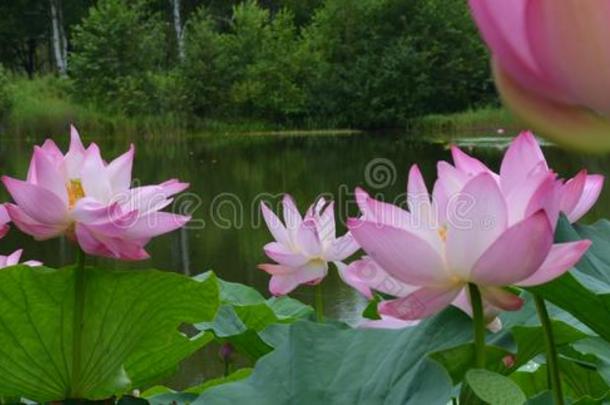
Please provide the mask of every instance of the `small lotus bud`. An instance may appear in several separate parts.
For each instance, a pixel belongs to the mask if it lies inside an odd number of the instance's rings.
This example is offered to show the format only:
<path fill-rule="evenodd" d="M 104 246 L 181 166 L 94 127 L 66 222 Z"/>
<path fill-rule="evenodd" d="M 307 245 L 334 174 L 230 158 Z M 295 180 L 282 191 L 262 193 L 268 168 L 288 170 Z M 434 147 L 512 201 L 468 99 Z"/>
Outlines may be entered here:
<path fill-rule="evenodd" d="M 219 350 L 219 357 L 225 362 L 230 360 L 232 355 L 234 352 L 234 348 L 232 344 L 228 342 L 224 342 L 221 346 Z"/>
<path fill-rule="evenodd" d="M 513 355 L 506 355 L 502 360 L 503 363 L 506 368 L 512 368 L 515 364 L 515 356 Z"/>

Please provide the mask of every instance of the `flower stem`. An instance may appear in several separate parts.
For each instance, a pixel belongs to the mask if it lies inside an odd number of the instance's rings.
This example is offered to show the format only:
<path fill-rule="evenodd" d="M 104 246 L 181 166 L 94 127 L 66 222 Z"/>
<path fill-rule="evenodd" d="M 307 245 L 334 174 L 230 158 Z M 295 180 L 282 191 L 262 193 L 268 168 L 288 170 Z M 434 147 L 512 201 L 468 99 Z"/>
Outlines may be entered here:
<path fill-rule="evenodd" d="M 552 326 L 544 300 L 544 299 L 535 294 L 534 295 L 534 299 L 539 319 L 541 323 L 544 335 L 546 350 L 546 358 L 551 391 L 555 405 L 562 405 L 565 403 L 562 392 L 559 368 L 557 351 L 552 330 Z"/>
<path fill-rule="evenodd" d="M 473 313 L 474 340 L 475 346 L 475 367 L 484 369 L 486 364 L 485 357 L 485 323 L 482 300 L 480 290 L 475 284 L 469 283 L 468 287 Z"/>
<path fill-rule="evenodd" d="M 322 284 L 320 281 L 315 287 L 315 302 L 316 318 L 319 323 L 323 322 L 324 315 L 323 294 L 322 288 Z"/>
<path fill-rule="evenodd" d="M 79 248 L 77 254 L 77 262 L 75 268 L 74 310 L 73 325 L 73 343 L 71 383 L 69 398 L 76 399 L 80 396 L 80 386 L 82 333 L 84 320 L 84 309 L 86 289 L 85 253 Z"/>

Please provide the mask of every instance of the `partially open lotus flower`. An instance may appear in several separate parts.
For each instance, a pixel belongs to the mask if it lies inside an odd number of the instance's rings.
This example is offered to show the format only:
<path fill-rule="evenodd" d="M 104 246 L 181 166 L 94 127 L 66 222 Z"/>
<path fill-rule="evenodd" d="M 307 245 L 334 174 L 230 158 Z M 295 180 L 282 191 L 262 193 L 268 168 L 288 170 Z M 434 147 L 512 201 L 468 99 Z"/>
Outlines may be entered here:
<path fill-rule="evenodd" d="M 160 211 L 172 202 L 171 196 L 187 188 L 188 184 L 172 180 L 156 185 L 131 188 L 131 175 L 134 153 L 133 146 L 125 153 L 108 164 L 102 158 L 98 146 L 93 143 L 85 150 L 76 129 L 72 127 L 69 151 L 64 155 L 52 140 L 46 140 L 41 147 L 35 146 L 26 181 L 3 176 L 2 180 L 16 204 L 6 204 L 6 208 L 11 219 L 20 230 L 39 240 L 65 235 L 76 241 L 87 254 L 130 260 L 140 260 L 150 257 L 143 247 L 154 237 L 175 230 L 189 221 L 189 217 Z"/>
<path fill-rule="evenodd" d="M 606 45 L 610 34 L 610 2 L 604 1 L 555 0 L 469 0 L 471 10 L 484 39 L 491 50 L 496 84 L 505 103 L 538 132 L 562 142 L 595 151 L 610 150 L 610 53 L 610 48 Z"/>
<path fill-rule="evenodd" d="M 381 302 L 379 306 L 380 314 L 406 320 L 421 319 L 432 315 L 453 303 L 468 313 L 472 312 L 465 288 L 470 282 L 480 287 L 489 323 L 499 310 L 518 310 L 522 305 L 522 299 L 504 288 L 511 285 L 531 286 L 545 283 L 561 275 L 572 267 L 591 245 L 588 240 L 553 245 L 554 228 L 559 214 L 563 186 L 554 173 L 537 166 L 521 173 L 514 171 L 495 174 L 479 162 L 464 154 L 459 154 L 458 169 L 445 162 L 439 163 L 439 175 L 431 199 L 419 169 L 415 165 L 411 168 L 408 185 L 408 211 L 396 206 L 375 200 L 362 190 L 357 190 L 355 194 L 363 216 L 348 220 L 348 227 L 358 243 L 371 259 L 402 286 L 395 299 Z M 520 168 L 524 169 L 528 163 L 522 161 Z M 508 160 L 515 149 L 506 153 Z"/>
<path fill-rule="evenodd" d="M 340 237 L 336 237 L 334 209 L 334 203 L 321 198 L 309 208 L 305 216 L 301 216 L 292 198 L 287 195 L 282 200 L 284 224 L 277 217 L 265 203 L 261 203 L 261 209 L 268 228 L 276 241 L 267 244 L 264 248 L 266 255 L 278 264 L 262 264 L 258 267 L 272 275 L 269 285 L 270 292 L 274 295 L 283 295 L 287 294 L 302 284 L 317 284 L 326 276 L 329 262 L 335 262 L 339 268 L 342 261 L 353 254 L 359 248 L 349 233 Z"/>
<path fill-rule="evenodd" d="M 27 261 L 20 263 L 20 260 L 23 252 L 21 248 L 7 256 L 0 255 L 0 269 L 7 267 L 13 266 L 18 264 L 22 264 L 27 265 L 32 267 L 41 266 L 42 264 L 41 262 L 33 260 Z"/>

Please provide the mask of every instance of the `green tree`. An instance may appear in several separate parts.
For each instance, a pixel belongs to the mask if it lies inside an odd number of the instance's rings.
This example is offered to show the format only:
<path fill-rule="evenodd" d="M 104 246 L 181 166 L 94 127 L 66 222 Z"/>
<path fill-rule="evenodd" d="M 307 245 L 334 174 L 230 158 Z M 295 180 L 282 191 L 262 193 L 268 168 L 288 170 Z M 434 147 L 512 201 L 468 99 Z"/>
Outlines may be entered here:
<path fill-rule="evenodd" d="M 467 5 L 459 0 L 444 1 L 436 0 L 326 0 L 323 7 L 316 13 L 311 24 L 305 31 L 303 45 L 318 56 L 317 65 L 320 72 L 308 86 L 311 109 L 318 111 L 317 115 L 336 121 L 340 125 L 364 127 L 403 126 L 410 118 L 427 113 L 443 113 L 461 110 L 493 99 L 493 88 L 489 79 L 488 56 L 469 17 Z"/>
<path fill-rule="evenodd" d="M 164 36 L 163 24 L 159 15 L 147 12 L 139 4 L 129 5 L 121 0 L 100 0 L 90 11 L 88 16 L 75 28 L 73 40 L 74 49 L 70 59 L 70 74 L 74 78 L 77 95 L 83 99 L 95 101 L 100 105 L 108 108 L 121 110 L 128 113 L 143 113 L 154 112 L 156 102 L 154 82 L 150 77 L 163 68 L 166 42 Z"/>

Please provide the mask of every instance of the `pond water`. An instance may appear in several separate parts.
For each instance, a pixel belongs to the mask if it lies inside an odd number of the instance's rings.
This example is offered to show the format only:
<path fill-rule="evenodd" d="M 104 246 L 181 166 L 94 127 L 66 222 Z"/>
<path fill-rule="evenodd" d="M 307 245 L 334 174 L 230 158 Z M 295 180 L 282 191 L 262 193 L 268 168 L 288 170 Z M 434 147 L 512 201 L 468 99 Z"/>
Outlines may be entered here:
<path fill-rule="evenodd" d="M 267 262 L 261 248 L 272 239 L 261 219 L 257 205 L 263 198 L 277 207 L 282 193 L 287 192 L 293 195 L 302 211 L 320 194 L 332 197 L 337 202 L 338 230 L 343 233 L 346 216 L 358 214 L 352 195 L 355 186 L 361 186 L 381 198 L 393 200 L 405 191 L 406 175 L 411 164 L 418 162 L 430 186 L 434 179 L 436 162 L 441 159 L 450 160 L 447 146 L 452 140 L 448 138 L 435 140 L 415 134 L 372 133 L 350 135 L 267 136 L 257 135 L 195 135 L 166 137 L 150 136 L 137 139 L 134 179 L 142 184 L 156 183 L 175 177 L 191 183 L 190 191 L 176 200 L 173 210 L 192 213 L 194 219 L 187 229 L 155 239 L 148 247 L 153 259 L 135 264 L 141 268 L 155 268 L 193 275 L 211 269 L 224 279 L 250 285 L 267 295 L 268 275 L 257 269 L 257 264 Z M 38 243 L 14 230 L 3 240 L 1 253 L 5 254 L 24 247 L 26 259 L 39 259 L 52 267 L 72 263 L 73 250 L 67 241 L 55 240 Z M 40 144 L 44 138 L 4 133 L 0 138 L 0 173 L 21 178 L 25 177 L 33 145 Z M 353 321 L 357 319 L 365 303 L 358 293 L 343 285 L 334 271 L 324 283 L 326 316 Z M 610 158 L 573 154 L 548 144 L 544 150 L 552 167 L 562 176 L 574 175 L 583 166 L 596 173 L 610 173 Z M 219 376 L 223 367 L 211 346 L 182 365 L 179 375 L 168 382 L 178 388 L 200 382 L 203 377 Z M 481 139 L 476 137 L 459 137 L 454 141 L 497 170 L 500 157 L 510 138 Z M 116 136 L 94 138 L 82 133 L 85 141 L 96 141 L 107 159 L 113 158 L 128 148 L 130 140 Z M 605 189 L 597 205 L 585 220 L 590 221 L 610 214 L 610 191 Z M 291 295 L 306 302 L 312 302 L 313 289 L 300 288 Z M 134 265 L 107 260 L 98 260 L 98 264 L 109 267 L 122 268 Z M 53 137 L 60 146 L 67 147 L 68 137 L 64 134 Z M 3 201 L 9 197 L 2 190 Z"/>

